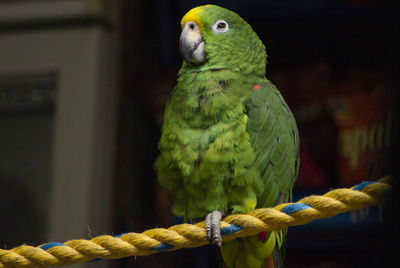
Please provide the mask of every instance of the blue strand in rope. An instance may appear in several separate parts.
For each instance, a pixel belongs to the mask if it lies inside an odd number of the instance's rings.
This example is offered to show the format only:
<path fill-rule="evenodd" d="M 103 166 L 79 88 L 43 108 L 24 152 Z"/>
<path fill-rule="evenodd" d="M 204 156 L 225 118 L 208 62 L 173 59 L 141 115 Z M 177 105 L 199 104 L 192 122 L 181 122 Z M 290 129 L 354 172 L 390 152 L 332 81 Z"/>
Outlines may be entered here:
<path fill-rule="evenodd" d="M 281 209 L 281 212 L 285 213 L 289 215 L 290 215 L 301 210 L 307 209 L 312 207 L 302 203 L 295 203 L 293 204 L 288 205 Z"/>
<path fill-rule="evenodd" d="M 241 230 L 242 230 L 242 228 L 238 226 L 234 225 L 230 225 L 230 226 L 225 227 L 221 229 L 221 235 L 225 236 L 233 234 Z"/>
<path fill-rule="evenodd" d="M 366 181 L 362 182 L 359 184 L 353 187 L 352 190 L 359 191 L 360 191 L 367 186 L 372 184 L 377 182 L 375 181 Z"/>
<path fill-rule="evenodd" d="M 156 247 L 150 249 L 150 250 L 159 251 L 166 251 L 171 249 L 175 247 L 174 246 L 170 244 L 166 243 L 164 243 Z"/>
<path fill-rule="evenodd" d="M 45 244 L 39 247 L 42 248 L 40 249 L 47 250 L 54 247 L 59 246 L 65 246 L 65 244 L 56 242 L 50 242 Z"/>

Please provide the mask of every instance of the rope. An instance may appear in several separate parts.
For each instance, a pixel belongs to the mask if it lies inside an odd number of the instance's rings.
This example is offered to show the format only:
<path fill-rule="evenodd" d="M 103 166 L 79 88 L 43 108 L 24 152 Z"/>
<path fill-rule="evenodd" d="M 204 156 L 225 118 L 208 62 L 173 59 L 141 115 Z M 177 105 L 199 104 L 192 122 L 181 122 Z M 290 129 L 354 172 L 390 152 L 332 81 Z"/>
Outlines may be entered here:
<path fill-rule="evenodd" d="M 118 236 L 102 235 L 89 240 L 80 239 L 70 240 L 64 243 L 50 242 L 37 247 L 24 245 L 8 250 L 0 249 L 0 268 L 17 267 L 44 267 L 66 265 L 81 262 L 88 262 L 98 258 L 114 259 L 132 256 L 141 256 L 153 254 L 162 251 L 169 251 L 184 248 L 198 247 L 208 243 L 205 231 L 205 221 L 195 224 L 182 224 L 173 226 L 167 229 L 161 228 L 150 229 L 141 233 L 126 233 Z M 376 182 L 372 181 L 363 182 L 351 188 L 345 188 L 333 190 L 321 196 L 313 195 L 304 198 L 295 203 L 289 203 L 281 204 L 272 208 L 265 208 L 257 209 L 245 215 L 237 214 L 227 216 L 221 222 L 221 232 L 225 242 L 238 237 L 244 237 L 257 234 L 263 231 L 277 230 L 285 227 L 305 224 L 317 219 L 331 217 L 340 213 L 347 212 L 360 209 L 364 207 L 381 203 L 387 199 L 392 189 L 390 177 L 385 177 Z"/>

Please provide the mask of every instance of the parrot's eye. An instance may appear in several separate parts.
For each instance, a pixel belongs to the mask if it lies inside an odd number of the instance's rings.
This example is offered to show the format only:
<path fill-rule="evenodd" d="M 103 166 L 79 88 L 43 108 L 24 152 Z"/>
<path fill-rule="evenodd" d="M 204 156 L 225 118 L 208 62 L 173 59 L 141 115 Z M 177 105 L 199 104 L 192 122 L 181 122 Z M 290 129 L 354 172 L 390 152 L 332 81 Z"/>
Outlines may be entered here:
<path fill-rule="evenodd" d="M 228 23 L 223 20 L 220 20 L 216 22 L 212 27 L 213 32 L 217 34 L 224 33 L 228 31 L 229 30 L 229 26 Z"/>

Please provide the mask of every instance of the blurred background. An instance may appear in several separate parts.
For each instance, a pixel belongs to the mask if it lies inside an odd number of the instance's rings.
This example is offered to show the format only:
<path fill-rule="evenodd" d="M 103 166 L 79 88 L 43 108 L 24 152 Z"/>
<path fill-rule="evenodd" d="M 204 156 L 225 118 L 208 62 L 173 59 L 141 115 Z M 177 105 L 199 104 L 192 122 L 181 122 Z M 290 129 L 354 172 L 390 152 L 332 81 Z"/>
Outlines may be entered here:
<path fill-rule="evenodd" d="M 399 143 L 397 98 L 399 86 L 399 27 L 397 22 L 400 6 L 398 2 L 372 0 L 290 1 L 267 0 L 229 1 L 156 0 L 150 1 L 118 0 L 0 0 L 0 248 L 7 249 L 23 244 L 36 245 L 52 241 L 61 242 L 76 238 L 89 238 L 103 234 L 117 235 L 126 232 L 141 232 L 149 228 L 169 226 L 182 220 L 171 215 L 169 195 L 157 184 L 153 163 L 158 153 L 157 146 L 165 103 L 174 85 L 181 60 L 178 50 L 181 17 L 190 9 L 201 4 L 214 3 L 235 11 L 251 25 L 266 45 L 268 56 L 267 76 L 280 90 L 295 114 L 301 137 L 301 163 L 299 177 L 294 190 L 294 201 L 308 195 L 324 193 L 331 188 L 351 186 L 365 180 L 374 180 L 394 172 L 392 163 Z M 394 215 L 399 206 L 395 201 L 387 207 L 375 207 L 288 229 L 286 267 L 395 267 L 395 252 L 392 246 L 399 232 Z M 215 247 L 208 246 L 197 249 L 185 249 L 170 253 L 161 253 L 151 256 L 73 265 L 74 267 L 216 267 Z"/>

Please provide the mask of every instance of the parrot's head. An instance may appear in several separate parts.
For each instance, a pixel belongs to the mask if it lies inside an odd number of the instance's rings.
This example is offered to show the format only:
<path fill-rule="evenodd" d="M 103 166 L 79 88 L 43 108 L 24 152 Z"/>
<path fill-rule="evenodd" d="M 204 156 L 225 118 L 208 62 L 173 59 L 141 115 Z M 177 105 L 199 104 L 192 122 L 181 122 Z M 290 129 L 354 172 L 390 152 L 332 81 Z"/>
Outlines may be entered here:
<path fill-rule="evenodd" d="M 228 69 L 248 73 L 256 73 L 261 75 L 265 74 L 266 54 L 264 45 L 248 23 L 245 22 L 240 16 L 233 12 L 224 8 L 214 5 L 206 5 L 197 7 L 192 9 L 182 18 L 181 23 L 182 30 L 179 43 L 180 52 L 184 60 L 183 69 L 206 70 Z"/>

